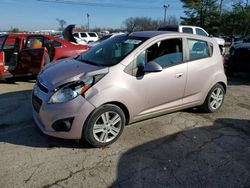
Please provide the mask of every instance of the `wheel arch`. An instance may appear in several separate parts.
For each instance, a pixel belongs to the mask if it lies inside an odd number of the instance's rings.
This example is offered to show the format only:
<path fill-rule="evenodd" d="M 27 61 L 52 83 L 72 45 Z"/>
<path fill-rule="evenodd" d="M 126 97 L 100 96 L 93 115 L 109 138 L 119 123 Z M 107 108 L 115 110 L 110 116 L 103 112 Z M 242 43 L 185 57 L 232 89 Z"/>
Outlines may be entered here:
<path fill-rule="evenodd" d="M 126 121 L 125 124 L 126 126 L 128 124 L 130 119 L 130 115 L 127 107 L 123 103 L 116 101 L 112 101 L 110 102 L 105 103 L 102 105 L 108 104 L 112 104 L 118 106 L 120 109 L 121 107 L 121 109 L 124 113 Z"/>
<path fill-rule="evenodd" d="M 226 84 L 223 82 L 221 81 L 216 83 L 219 84 L 223 86 L 225 92 L 226 94 L 227 89 Z"/>

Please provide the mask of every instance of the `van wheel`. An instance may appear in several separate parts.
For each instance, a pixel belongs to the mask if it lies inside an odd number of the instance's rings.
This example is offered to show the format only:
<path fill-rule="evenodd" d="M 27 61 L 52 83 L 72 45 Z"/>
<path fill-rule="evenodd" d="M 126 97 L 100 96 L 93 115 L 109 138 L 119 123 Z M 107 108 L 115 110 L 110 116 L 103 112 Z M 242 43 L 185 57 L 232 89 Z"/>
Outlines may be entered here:
<path fill-rule="evenodd" d="M 203 109 L 207 112 L 212 113 L 218 111 L 222 105 L 222 104 L 224 100 L 225 91 L 222 85 L 220 84 L 216 84 L 209 92 L 203 105 L 202 106 Z"/>
<path fill-rule="evenodd" d="M 83 138 L 88 142 L 94 147 L 101 147 L 106 146 L 111 144 L 117 140 L 121 134 L 124 128 L 125 122 L 125 116 L 123 112 L 118 106 L 110 104 L 106 104 L 98 108 L 90 115 L 85 124 L 83 130 Z"/>

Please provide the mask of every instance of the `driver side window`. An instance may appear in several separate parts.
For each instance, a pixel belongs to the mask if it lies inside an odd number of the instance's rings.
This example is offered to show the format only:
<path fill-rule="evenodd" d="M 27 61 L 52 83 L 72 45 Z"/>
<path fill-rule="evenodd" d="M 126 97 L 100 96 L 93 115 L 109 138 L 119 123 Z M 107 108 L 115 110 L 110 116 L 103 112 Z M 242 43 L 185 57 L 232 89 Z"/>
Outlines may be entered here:
<path fill-rule="evenodd" d="M 169 67 L 177 65 L 182 63 L 183 61 L 182 39 L 180 38 L 174 38 L 176 39 L 171 39 L 160 41 L 154 44 L 147 49 L 138 56 L 137 57 L 136 61 L 137 67 L 140 67 L 151 61 L 153 61 L 161 66 L 163 69 Z"/>
<path fill-rule="evenodd" d="M 170 39 L 164 40 L 157 42 L 142 52 L 136 57 L 135 62 L 131 64 L 126 68 L 125 72 L 137 77 L 140 76 L 144 75 L 144 71 L 143 71 L 145 66 L 148 62 L 152 61 L 160 65 L 163 69 L 183 63 L 183 50 L 182 39 L 180 38 L 176 38 L 174 39 Z M 130 73 L 128 72 L 133 71 Z"/>

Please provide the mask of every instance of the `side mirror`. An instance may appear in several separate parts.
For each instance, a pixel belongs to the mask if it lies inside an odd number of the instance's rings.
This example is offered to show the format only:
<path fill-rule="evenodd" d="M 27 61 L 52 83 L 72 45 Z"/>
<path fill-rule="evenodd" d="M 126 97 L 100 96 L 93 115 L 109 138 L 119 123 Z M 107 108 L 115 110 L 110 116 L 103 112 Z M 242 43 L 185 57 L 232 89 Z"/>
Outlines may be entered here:
<path fill-rule="evenodd" d="M 162 71 L 162 67 L 160 65 L 153 61 L 149 61 L 151 62 L 146 63 L 144 68 L 143 71 L 146 72 L 158 72 Z"/>

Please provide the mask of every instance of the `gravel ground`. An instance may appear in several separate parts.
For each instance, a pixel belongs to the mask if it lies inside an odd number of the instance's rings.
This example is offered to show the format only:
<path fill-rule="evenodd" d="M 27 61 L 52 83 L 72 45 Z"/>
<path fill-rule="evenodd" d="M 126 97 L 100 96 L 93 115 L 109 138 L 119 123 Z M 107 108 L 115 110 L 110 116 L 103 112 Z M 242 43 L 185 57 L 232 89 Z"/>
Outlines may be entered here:
<path fill-rule="evenodd" d="M 52 187 L 138 187 L 223 187 L 227 188 L 244 187 L 250 188 L 250 75 L 240 74 L 230 80 L 224 104 L 219 112 L 212 114 L 207 114 L 195 109 L 191 109 L 162 116 L 137 123 L 127 126 L 118 141 L 109 147 L 97 149 L 89 148 L 87 144 L 69 140 L 65 140 L 49 137 L 41 133 L 32 120 L 30 98 L 34 81 L 17 81 L 10 83 L 0 82 L 0 187 L 41 187 L 45 188 Z"/>

